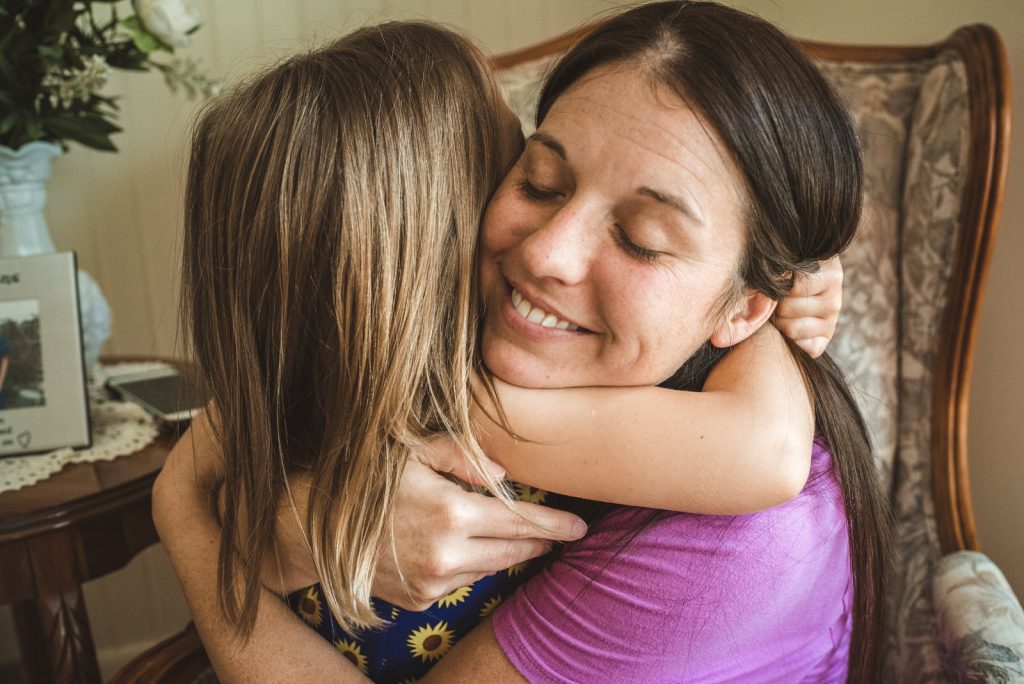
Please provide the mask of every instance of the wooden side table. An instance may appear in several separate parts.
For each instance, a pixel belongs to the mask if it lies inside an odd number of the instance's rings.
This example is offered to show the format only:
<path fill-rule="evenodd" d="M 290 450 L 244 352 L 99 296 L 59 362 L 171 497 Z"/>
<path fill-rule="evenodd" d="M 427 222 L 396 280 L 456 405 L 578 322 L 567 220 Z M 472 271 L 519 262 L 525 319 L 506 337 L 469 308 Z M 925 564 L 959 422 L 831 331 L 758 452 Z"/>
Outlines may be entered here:
<path fill-rule="evenodd" d="M 121 568 L 139 552 L 158 540 L 151 516 L 151 487 L 176 439 L 172 435 L 161 435 L 150 445 L 137 453 L 107 462 L 71 465 L 44 481 L 21 490 L 0 494 L 0 605 L 12 605 L 22 658 L 30 682 L 100 682 L 99 668 L 81 587 L 82 583 Z"/>

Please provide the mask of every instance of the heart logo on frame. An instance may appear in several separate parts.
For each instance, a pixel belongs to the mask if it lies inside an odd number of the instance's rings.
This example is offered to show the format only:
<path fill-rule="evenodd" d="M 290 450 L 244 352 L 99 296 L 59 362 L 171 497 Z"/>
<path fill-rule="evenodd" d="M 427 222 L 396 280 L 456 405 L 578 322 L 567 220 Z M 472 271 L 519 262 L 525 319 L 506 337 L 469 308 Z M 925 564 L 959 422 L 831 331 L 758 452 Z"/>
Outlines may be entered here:
<path fill-rule="evenodd" d="M 17 440 L 22 448 L 27 448 L 31 441 L 31 433 L 26 430 L 17 435 Z"/>

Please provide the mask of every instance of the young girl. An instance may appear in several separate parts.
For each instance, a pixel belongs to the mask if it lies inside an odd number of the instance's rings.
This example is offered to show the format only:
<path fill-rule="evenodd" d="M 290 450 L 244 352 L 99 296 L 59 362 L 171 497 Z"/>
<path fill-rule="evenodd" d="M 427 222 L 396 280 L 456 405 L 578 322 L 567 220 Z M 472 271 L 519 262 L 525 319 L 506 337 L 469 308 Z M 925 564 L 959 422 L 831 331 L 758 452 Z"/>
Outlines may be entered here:
<path fill-rule="evenodd" d="M 302 532 L 323 587 L 293 596 L 293 607 L 375 680 L 396 680 L 421 674 L 516 583 L 517 567 L 445 597 L 426 618 L 371 599 L 375 562 L 388 549 L 391 514 L 406 461 L 415 450 L 454 448 L 468 453 L 488 491 L 506 500 L 510 495 L 484 464 L 484 451 L 503 464 L 522 498 L 544 501 L 544 490 L 616 503 L 698 513 L 737 514 L 761 510 L 796 496 L 807 477 L 814 431 L 812 409 L 799 372 L 780 335 L 771 326 L 759 329 L 775 305 L 723 296 L 713 345 L 733 348 L 710 373 L 693 370 L 685 392 L 652 387 L 527 390 L 505 385 L 482 372 L 475 391 L 477 295 L 474 273 L 477 228 L 488 198 L 520 149 L 514 119 L 501 102 L 484 58 L 464 38 L 427 24 L 397 23 L 368 28 L 273 68 L 214 102 L 196 124 L 187 181 L 183 308 L 212 407 L 210 421 L 224 460 L 218 588 L 221 609 L 242 635 L 248 634 L 258 611 L 261 569 L 273 556 L 277 502 L 292 500 L 289 478 L 307 483 Z M 157 484 L 157 515 L 167 492 Z"/>

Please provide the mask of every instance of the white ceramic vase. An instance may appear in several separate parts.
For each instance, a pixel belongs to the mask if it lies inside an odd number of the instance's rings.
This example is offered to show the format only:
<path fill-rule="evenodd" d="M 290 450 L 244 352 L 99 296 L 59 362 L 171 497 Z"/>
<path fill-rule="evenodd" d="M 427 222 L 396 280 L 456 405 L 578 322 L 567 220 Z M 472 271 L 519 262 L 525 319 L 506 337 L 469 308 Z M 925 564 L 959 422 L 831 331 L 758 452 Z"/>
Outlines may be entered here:
<path fill-rule="evenodd" d="M 51 162 L 62 154 L 62 148 L 54 143 L 33 141 L 15 150 L 0 145 L 0 257 L 28 256 L 56 251 L 43 212 L 46 200 L 46 181 L 50 178 Z M 110 332 L 111 315 L 109 306 L 96 282 L 87 272 L 80 270 L 78 274 L 79 296 L 82 324 L 84 355 L 87 368 L 91 371 Z"/>

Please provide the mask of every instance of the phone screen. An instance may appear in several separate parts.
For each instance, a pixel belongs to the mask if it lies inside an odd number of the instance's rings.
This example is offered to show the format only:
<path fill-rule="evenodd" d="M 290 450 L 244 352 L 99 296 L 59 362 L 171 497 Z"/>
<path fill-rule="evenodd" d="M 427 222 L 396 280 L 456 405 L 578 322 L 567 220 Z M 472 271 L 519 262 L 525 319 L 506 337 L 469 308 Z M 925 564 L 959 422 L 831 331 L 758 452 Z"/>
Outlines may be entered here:
<path fill-rule="evenodd" d="M 122 391 L 133 396 L 162 414 L 170 415 L 180 412 L 200 408 L 204 405 L 205 400 L 197 388 L 187 377 L 180 375 L 168 375 L 164 376 L 128 382 L 118 384 L 118 388 Z"/>

